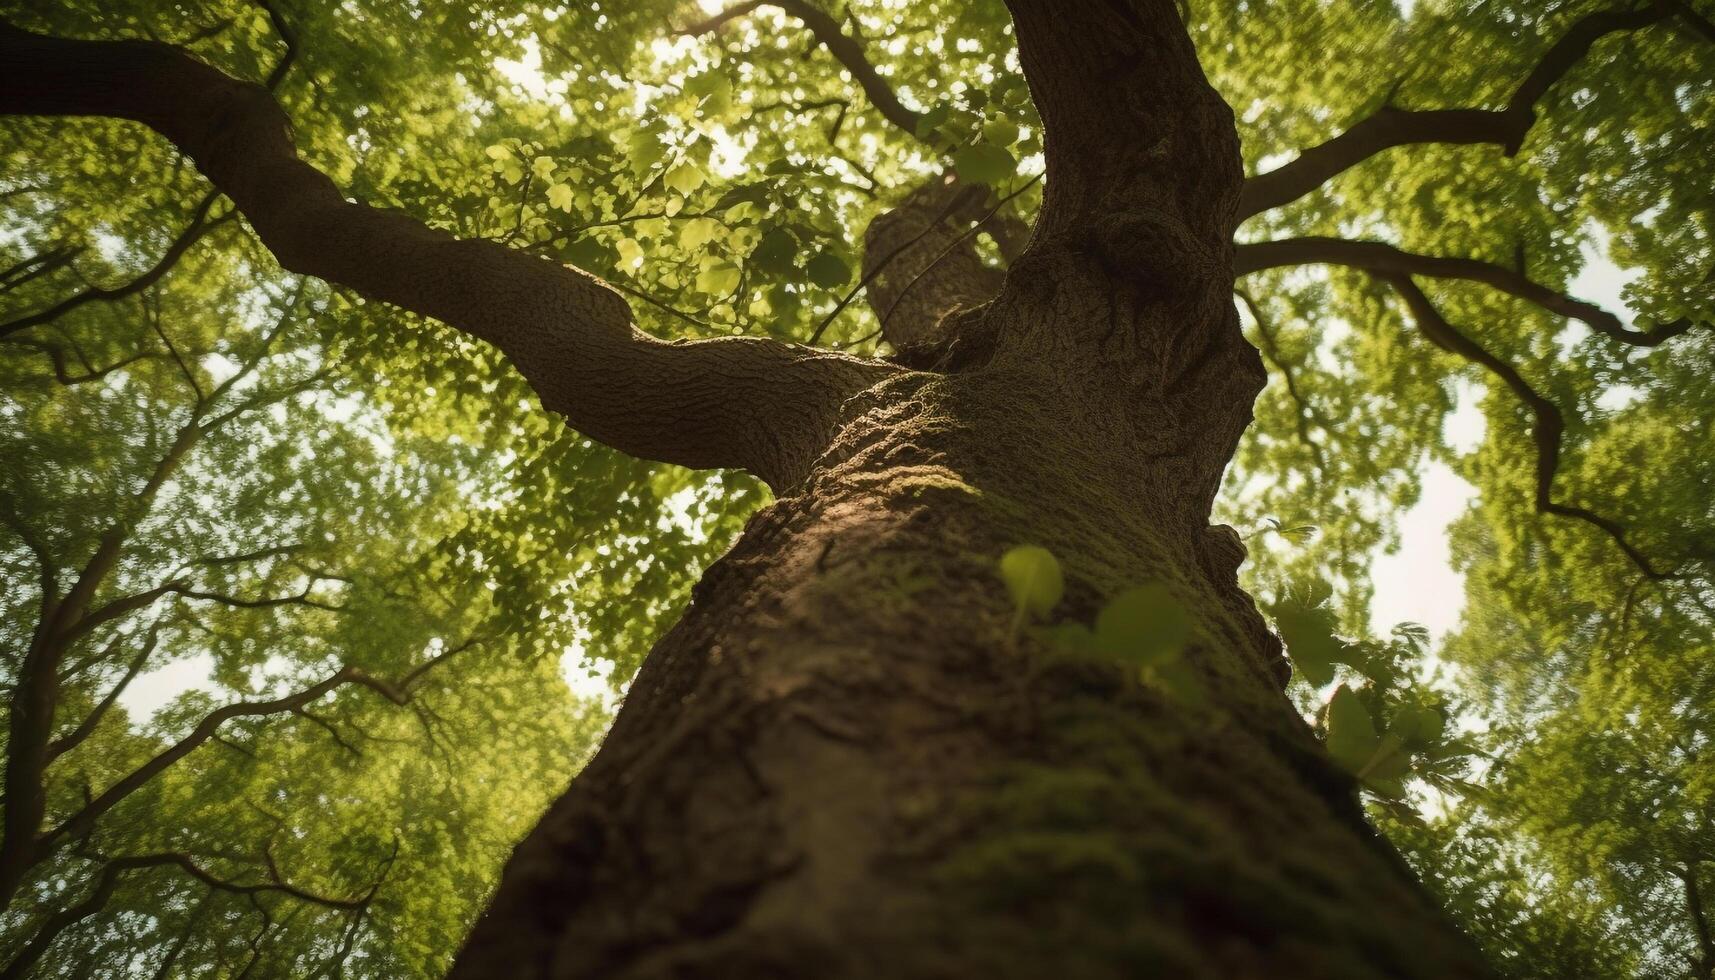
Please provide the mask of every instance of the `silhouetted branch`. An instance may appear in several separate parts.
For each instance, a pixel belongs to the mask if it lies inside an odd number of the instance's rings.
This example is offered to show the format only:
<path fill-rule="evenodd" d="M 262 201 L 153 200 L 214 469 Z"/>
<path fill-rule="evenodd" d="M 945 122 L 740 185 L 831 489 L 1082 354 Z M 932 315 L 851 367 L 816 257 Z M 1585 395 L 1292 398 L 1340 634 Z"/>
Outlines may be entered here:
<path fill-rule="evenodd" d="M 62 245 L 28 257 L 0 272 L 0 292 L 10 291 L 34 279 L 52 272 L 68 264 L 88 246 Z"/>
<path fill-rule="evenodd" d="M 47 308 L 0 325 L 0 338 L 53 320 L 89 302 L 118 300 L 135 294 L 152 286 L 162 278 L 195 243 L 215 228 L 232 221 L 237 215 L 233 210 L 211 220 L 208 214 L 222 193 L 212 189 L 196 204 L 191 222 L 171 243 L 156 263 L 132 280 L 115 287 L 91 286 Z"/>
<path fill-rule="evenodd" d="M 82 374 L 71 374 L 65 349 L 59 345 L 52 342 L 23 337 L 7 337 L 0 341 L 7 344 L 24 347 L 47 355 L 51 363 L 55 379 L 62 385 L 72 386 L 101 379 L 111 373 L 143 360 L 161 356 L 155 353 L 144 351 L 131 355 L 102 368 L 87 367 Z"/>
<path fill-rule="evenodd" d="M 1595 12 L 1577 21 L 1543 56 L 1510 98 L 1505 108 L 1495 110 L 1471 108 L 1427 110 L 1407 110 L 1385 105 L 1343 133 L 1300 154 L 1296 159 L 1268 173 L 1256 175 L 1245 181 L 1239 211 L 1241 218 L 1287 204 L 1317 189 L 1336 175 L 1390 148 L 1417 143 L 1496 144 L 1508 155 L 1516 154 L 1537 117 L 1535 105 L 1551 87 L 1585 57 L 1596 41 L 1612 33 L 1642 29 L 1667 18 L 1673 11 L 1657 8 Z"/>
<path fill-rule="evenodd" d="M 1481 366 L 1500 379 L 1530 410 L 1534 418 L 1532 435 L 1538 450 L 1534 499 L 1536 511 L 1579 520 L 1605 533 L 1648 578 L 1659 581 L 1682 577 L 1677 572 L 1659 570 L 1628 540 L 1624 528 L 1616 522 L 1584 508 L 1557 502 L 1553 497 L 1553 484 L 1561 457 L 1565 420 L 1558 406 L 1537 392 L 1520 374 L 1516 368 L 1457 330 L 1447 321 L 1409 275 L 1376 273 L 1377 277 L 1391 284 L 1402 298 L 1425 337 L 1440 348 Z"/>
<path fill-rule="evenodd" d="M 915 135 L 920 114 L 904 106 L 889 83 L 869 60 L 860 43 L 843 32 L 835 18 L 804 0 L 747 0 L 675 33 L 685 36 L 701 36 L 715 31 L 733 20 L 748 15 L 763 6 L 773 6 L 802 23 L 815 37 L 850 73 L 862 88 L 872 104 L 883 117 L 909 134 Z"/>
<path fill-rule="evenodd" d="M 343 911 L 357 912 L 367 908 L 380 881 L 362 896 L 349 899 L 326 896 L 292 884 L 281 877 L 270 859 L 270 880 L 256 883 L 238 883 L 220 877 L 200 866 L 189 853 L 166 852 L 115 858 L 106 861 L 97 877 L 95 887 L 84 901 L 55 913 L 40 927 L 30 941 L 0 973 L 0 980 L 12 980 L 23 977 L 65 929 L 97 913 L 108 904 L 125 874 L 139 870 L 162 867 L 175 867 L 212 889 L 245 896 L 275 893 L 286 895 L 301 901 Z M 383 879 L 393 859 L 389 858 L 381 873 Z"/>
<path fill-rule="evenodd" d="M 1333 264 L 1364 269 L 1385 277 L 1409 275 L 1459 279 L 1483 283 L 1557 314 L 1582 321 L 1598 333 L 1632 346 L 1653 347 L 1692 328 L 1695 324 L 1686 317 L 1645 332 L 1628 328 L 1617 316 L 1599 307 L 1539 284 L 1520 271 L 1482 260 L 1431 256 L 1407 252 L 1384 242 L 1318 237 L 1307 237 L 1238 245 L 1235 254 L 1235 275 L 1243 275 L 1268 268 L 1306 264 Z"/>
<path fill-rule="evenodd" d="M 57 758 L 83 742 L 96 729 L 101 719 L 140 672 L 157 645 L 161 623 L 156 622 L 148 631 L 143 643 L 118 682 L 110 689 L 108 693 L 73 731 L 49 744 L 47 751 L 47 763 L 51 764 Z"/>
<path fill-rule="evenodd" d="M 35 859 L 39 860 L 48 854 L 52 845 L 60 839 L 81 837 L 91 829 L 98 818 L 140 787 L 198 747 L 216 736 L 219 728 L 227 721 L 241 717 L 254 717 L 297 712 L 342 685 L 353 684 L 368 688 L 398 705 L 413 704 L 413 696 L 424 675 L 457 655 L 487 642 L 488 637 L 472 637 L 457 646 L 449 647 L 413 669 L 396 682 L 373 676 L 353 666 L 344 666 L 327 678 L 297 692 L 274 699 L 238 702 L 215 709 L 203 718 L 189 734 L 116 782 L 39 840 L 35 849 Z"/>
<path fill-rule="evenodd" d="M 1311 438 L 1310 423 L 1313 419 L 1326 432 L 1333 428 L 1328 421 L 1300 391 L 1293 373 L 1281 355 L 1271 326 L 1262 313 L 1256 300 L 1244 291 L 1235 289 L 1235 293 L 1245 306 L 1255 323 L 1262 353 L 1279 371 L 1289 395 L 1298 407 L 1294 420 L 1300 438 L 1311 454 L 1319 471 L 1327 473 L 1326 459 L 1321 446 Z"/>

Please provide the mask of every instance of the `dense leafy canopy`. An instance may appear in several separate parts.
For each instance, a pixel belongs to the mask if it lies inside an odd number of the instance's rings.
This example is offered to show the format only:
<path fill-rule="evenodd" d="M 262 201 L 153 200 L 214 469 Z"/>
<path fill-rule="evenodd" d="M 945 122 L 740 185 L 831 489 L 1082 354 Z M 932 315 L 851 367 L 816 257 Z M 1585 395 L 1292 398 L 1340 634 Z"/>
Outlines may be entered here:
<path fill-rule="evenodd" d="M 612 707 L 565 685 L 594 666 L 620 684 L 764 492 L 744 476 L 692 473 L 628 459 L 567 431 L 495 352 L 438 325 L 281 272 L 226 203 L 169 144 L 133 124 L 6 117 L 0 148 L 0 519 L 0 670 L 22 699 L 29 652 L 55 645 L 40 846 L 3 921 L 6 960 L 44 975 L 439 975 L 493 882 L 505 852 L 578 767 Z M 1221 505 L 1251 551 L 1247 582 L 1275 619 L 1297 668 L 1296 696 L 1376 804 L 1377 818 L 1505 969 L 1519 976 L 1707 976 L 1715 961 L 1715 769 L 1707 760 L 1715 692 L 1715 443 L 1711 443 L 1715 244 L 1715 80 L 1708 12 L 1669 2 L 1655 21 L 1604 35 L 1538 98 L 1519 150 L 1431 141 L 1383 151 L 1240 227 L 1240 243 L 1340 239 L 1489 264 L 1488 278 L 1378 265 L 1375 255 L 1315 245 L 1241 277 L 1237 302 L 1272 374 Z M 883 354 L 864 230 L 946 169 L 985 191 L 985 213 L 1027 220 L 1040 197 L 1041 137 L 999 0 L 695 3 L 208 2 L 140 3 L 30 4 L 4 14 L 27 28 L 76 37 L 148 36 L 180 44 L 233 76 L 272 81 L 302 153 L 353 197 L 588 269 L 630 296 L 640 325 L 663 338 L 748 333 Z M 1212 80 L 1235 110 L 1250 172 L 1270 171 L 1379 112 L 1505 106 L 1555 43 L 1593 14 L 1647 4 L 1492 0 L 1190 3 L 1187 20 Z M 1480 492 L 1454 534 L 1469 593 L 1463 627 L 1437 644 L 1422 629 L 1368 621 L 1370 561 L 1390 544 L 1428 464 L 1451 466 Z M 1620 321 L 1579 322 L 1551 303 L 1600 254 L 1633 271 Z M 1006 573 L 1024 620 L 1056 602 L 1042 556 L 1025 555 Z M 44 630 L 54 597 L 87 590 L 70 631 Z M 984 262 L 1004 263 L 1004 235 L 971 230 Z M 175 675 L 197 683 L 165 700 L 134 695 Z"/>

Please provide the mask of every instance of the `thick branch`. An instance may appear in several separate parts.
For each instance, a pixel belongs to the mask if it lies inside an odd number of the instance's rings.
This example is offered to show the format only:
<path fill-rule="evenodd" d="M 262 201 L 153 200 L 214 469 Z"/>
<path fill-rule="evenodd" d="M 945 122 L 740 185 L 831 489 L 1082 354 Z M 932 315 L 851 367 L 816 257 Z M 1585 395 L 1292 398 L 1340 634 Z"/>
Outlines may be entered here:
<path fill-rule="evenodd" d="M 845 34 L 832 16 L 803 0 L 747 0 L 677 32 L 687 36 L 700 36 L 717 30 L 733 20 L 746 16 L 762 6 L 772 6 L 799 20 L 857 81 L 872 104 L 883 117 L 909 134 L 915 135 L 920 114 L 903 105 L 890 85 L 869 60 L 859 42 Z"/>
<path fill-rule="evenodd" d="M 1579 320 L 1606 337 L 1634 346 L 1653 347 L 1692 328 L 1693 322 L 1684 318 L 1646 332 L 1628 328 L 1617 316 L 1602 308 L 1541 285 L 1522 272 L 1482 260 L 1431 256 L 1407 252 L 1384 242 L 1308 237 L 1238 245 L 1235 258 L 1235 272 L 1238 276 L 1268 268 L 1316 263 L 1333 264 L 1364 269 L 1383 276 L 1413 275 L 1480 282 L 1537 305 L 1550 312 Z"/>
<path fill-rule="evenodd" d="M 1509 155 L 1516 154 L 1537 117 L 1535 106 L 1542 96 L 1587 54 L 1595 42 L 1608 34 L 1644 28 L 1672 15 L 1665 7 L 1597 12 L 1580 19 L 1543 56 L 1502 109 L 1403 110 L 1387 104 L 1336 137 L 1306 151 L 1290 163 L 1245 181 L 1239 211 L 1243 218 L 1289 203 L 1311 192 L 1340 173 L 1389 148 L 1418 143 L 1496 144 Z"/>
<path fill-rule="evenodd" d="M 1648 578 L 1658 581 L 1679 577 L 1675 572 L 1659 570 L 1628 539 L 1624 528 L 1614 521 L 1581 507 L 1560 503 L 1553 498 L 1553 484 L 1560 461 L 1565 424 L 1564 416 L 1556 405 L 1536 391 L 1513 366 L 1452 327 L 1408 274 L 1377 275 L 1395 287 L 1426 338 L 1437 346 L 1482 367 L 1500 379 L 1527 406 L 1534 418 L 1532 434 L 1538 452 L 1534 503 L 1538 512 L 1579 520 L 1605 533 Z"/>
<path fill-rule="evenodd" d="M 1208 83 L 1176 6 L 1169 0 L 1118 0 L 1097 4 L 1068 4 L 1046 0 L 1008 0 L 1018 37 L 1019 57 L 1043 123 L 1047 177 L 1036 242 L 1043 245 L 1065 234 L 1090 243 L 1104 263 L 1115 268 L 1149 269 L 1170 281 L 1214 279 L 1224 272 L 1242 172 L 1231 110 Z M 1232 305 L 1223 288 L 1219 302 Z M 1169 260 L 1180 268 L 1162 268 Z"/>
<path fill-rule="evenodd" d="M 546 407 L 562 413 L 579 431 L 631 455 L 695 467 L 743 467 L 781 488 L 795 482 L 821 447 L 839 404 L 893 368 L 749 337 L 667 345 L 635 329 L 625 301 L 593 276 L 492 242 L 458 239 L 403 215 L 348 201 L 327 177 L 297 158 L 286 117 L 265 88 L 233 79 L 168 45 L 143 41 L 92 42 L 54 38 L 0 26 L 0 113 L 124 117 L 150 126 L 177 144 L 238 207 L 282 265 L 445 322 L 502 349 L 536 389 Z"/>

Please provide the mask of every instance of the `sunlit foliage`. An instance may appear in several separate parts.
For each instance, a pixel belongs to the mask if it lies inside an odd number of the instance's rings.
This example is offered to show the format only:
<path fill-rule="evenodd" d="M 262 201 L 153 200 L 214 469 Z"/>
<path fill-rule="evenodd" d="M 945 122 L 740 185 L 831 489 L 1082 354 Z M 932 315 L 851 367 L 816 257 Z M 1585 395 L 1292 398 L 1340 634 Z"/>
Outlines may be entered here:
<path fill-rule="evenodd" d="M 607 702 L 567 690 L 594 665 L 621 683 L 764 493 L 747 478 L 654 467 L 589 443 L 545 413 L 497 354 L 437 325 L 284 274 L 189 163 L 141 127 L 105 121 L 4 118 L 0 126 L 0 673 L 20 691 L 28 652 L 56 642 L 42 834 L 4 924 L 3 955 L 47 975 L 435 976 L 446 965 L 513 843 L 579 766 L 608 718 Z M 1440 315 L 1560 411 L 1566 432 L 1550 496 L 1614 521 L 1643 563 L 1592 522 L 1538 512 L 1540 418 L 1493 369 L 1435 343 L 1389 281 L 1358 268 L 1301 263 L 1241 277 L 1239 309 L 1272 374 L 1221 505 L 1251 550 L 1248 582 L 1294 648 L 1300 705 L 1330 736 L 1357 703 L 1375 735 L 1353 767 L 1368 776 L 1384 733 L 1439 721 L 1409 771 L 1368 782 L 1380 821 L 1506 971 L 1521 976 L 1707 976 L 1715 889 L 1715 782 L 1709 760 L 1715 485 L 1710 331 L 1696 328 L 1657 347 L 1630 344 L 1474 281 L 1418 278 Z M 591 270 L 631 297 L 640 324 L 664 338 L 750 333 L 883 354 L 875 313 L 862 301 L 864 228 L 945 167 L 991 188 L 1000 213 L 1027 219 L 1040 197 L 1041 137 L 999 0 L 746 5 L 730 18 L 700 3 L 101 2 L 7 5 L 7 19 L 70 37 L 149 36 L 178 43 L 235 76 L 273 82 L 303 154 L 353 197 Z M 1241 226 L 1241 243 L 1320 236 L 1381 241 L 1415 254 L 1485 260 L 1560 294 L 1603 251 L 1630 270 L 1625 329 L 1715 318 L 1712 45 L 1691 15 L 1604 37 L 1543 97 L 1519 151 L 1431 143 L 1388 150 Z M 1380 110 L 1502 106 L 1554 41 L 1603 4 L 1482 1 L 1196 3 L 1186 13 L 1209 75 L 1237 113 L 1248 172 L 1269 171 Z M 1368 621 L 1369 568 L 1432 463 L 1456 469 L 1481 495 L 1456 532 L 1470 594 L 1463 628 L 1432 650 L 1421 632 Z M 67 637 L 41 599 L 88 581 L 86 603 Z M 1456 431 L 1455 408 L 1482 415 L 1481 437 Z M 830 29 L 854 42 L 861 64 L 831 49 Z M 163 702 L 135 696 L 187 677 Z"/>

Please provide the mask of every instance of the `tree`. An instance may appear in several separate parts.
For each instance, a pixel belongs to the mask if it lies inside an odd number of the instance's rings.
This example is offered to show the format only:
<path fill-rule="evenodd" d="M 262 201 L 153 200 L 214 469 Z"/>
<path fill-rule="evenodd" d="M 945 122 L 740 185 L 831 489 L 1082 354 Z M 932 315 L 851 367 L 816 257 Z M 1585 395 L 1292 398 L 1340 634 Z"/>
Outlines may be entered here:
<path fill-rule="evenodd" d="M 639 459 L 749 471 L 778 495 L 696 587 L 690 610 L 647 656 L 604 748 L 518 849 L 454 976 L 1042 972 L 1476 976 L 1487 968 L 1365 821 L 1349 770 L 1373 781 L 1379 747 L 1355 767 L 1329 758 L 1292 707 L 1280 644 L 1236 581 L 1245 546 L 1209 512 L 1266 376 L 1233 305 L 1234 276 L 1315 262 L 1364 271 L 1319 305 L 1283 276 L 1279 298 L 1248 302 L 1268 358 L 1287 371 L 1308 360 L 1273 331 L 1278 313 L 1352 306 L 1384 325 L 1405 318 L 1440 353 L 1416 362 L 1384 350 L 1398 388 L 1434 391 L 1409 423 L 1421 432 L 1446 404 L 1435 372 L 1457 362 L 1482 370 L 1527 410 L 1531 451 L 1522 488 L 1535 513 L 1574 525 L 1658 585 L 1706 575 L 1707 557 L 1561 495 L 1566 414 L 1516 363 L 1541 345 L 1459 328 L 1474 293 L 1425 282 L 1473 283 L 1549 314 L 1578 317 L 1610 343 L 1650 349 L 1687 333 L 1710 312 L 1697 269 L 1662 272 L 1647 298 L 1656 325 L 1643 330 L 1562 292 L 1575 237 L 1508 164 L 1460 198 L 1438 163 L 1460 145 L 1520 155 L 1557 181 L 1578 167 L 1539 147 L 1538 110 L 1611 38 L 1651 65 L 1638 105 L 1677 101 L 1709 22 L 1683 3 L 1526 16 L 1478 5 L 1473 44 L 1508 37 L 1509 71 L 1421 83 L 1408 109 L 1364 84 L 1325 94 L 1320 114 L 1266 100 L 1219 10 L 1188 26 L 1167 2 L 1067 6 L 1021 0 L 959 9 L 914 71 L 879 71 L 861 35 L 880 22 L 803 3 L 743 3 L 685 29 L 729 57 L 667 74 L 676 118 L 733 122 L 770 108 L 734 100 L 734 78 L 790 92 L 792 124 L 746 145 L 779 150 L 773 181 L 708 187 L 715 158 L 647 112 L 617 112 L 606 135 L 579 126 L 572 107 L 616 97 L 583 63 L 684 19 L 679 9 L 523 11 L 537 44 L 589 85 L 560 119 L 489 112 L 458 71 L 498 53 L 453 31 L 424 30 L 443 58 L 443 113 L 472 100 L 477 118 L 401 137 L 465 150 L 481 142 L 511 201 L 466 176 L 446 178 L 425 198 L 384 154 L 351 159 L 398 120 L 336 117 L 347 96 L 312 78 L 303 114 L 288 115 L 252 78 L 255 45 L 233 42 L 211 66 L 162 41 L 83 41 L 7 27 L 0 111 L 123 118 L 153 127 L 193 160 L 286 268 L 439 321 L 503 352 L 549 408 L 587 436 Z M 777 15 L 805 30 L 864 89 L 868 111 L 799 86 L 790 62 L 764 59 L 758 31 L 720 40 L 746 18 Z M 1406 148 L 1430 202 L 1403 208 L 1398 243 L 1329 237 L 1376 221 L 1325 205 L 1385 180 Z M 666 342 L 638 329 L 622 292 L 651 317 L 714 334 L 766 320 L 783 335 L 815 310 L 807 344 L 758 335 Z M 1266 145 L 1312 147 L 1248 179 L 1232 112 L 1206 79 L 1199 53 Z M 1484 232 L 1419 251 L 1424 213 L 1517 204 Z M 1686 216 L 1683 255 L 1707 258 L 1704 193 L 1646 183 L 1665 211 Z M 360 204 L 297 153 L 291 127 L 308 116 L 318 162 L 385 200 L 413 199 L 419 217 Z M 840 143 L 873 147 L 882 132 L 932 163 L 865 174 Z M 1045 157 L 1039 209 L 1027 242 L 1013 223 L 1037 193 L 1014 151 Z M 869 230 L 857 285 L 835 234 L 861 216 Z M 1318 464 L 1315 403 L 1291 385 L 1307 455 Z M 810 168 L 803 137 L 828 108 L 828 166 Z M 1338 694 L 1327 712 L 1330 749 L 1346 719 L 1381 717 Z M 1379 436 L 1391 454 L 1355 471 L 1396 471 L 1410 437 Z M 861 357 L 813 345 L 872 345 L 877 331 L 893 354 Z M 495 13 L 488 36 L 516 37 L 519 24 Z M 1378 3 L 1354 16 L 1387 24 L 1396 12 Z M 872 315 L 837 320 L 861 291 Z M 1351 537 L 1376 537 L 1375 521 L 1350 519 Z M 1403 42 L 1417 51 L 1446 37 L 1426 31 Z M 1555 135 L 1583 122 L 1576 97 Z M 1247 217 L 1270 239 L 1233 234 Z M 60 261 L 44 248 L 24 273 Z M 541 252 L 611 275 L 607 283 Z M 1336 112 L 1354 121 L 1322 140 Z"/>

